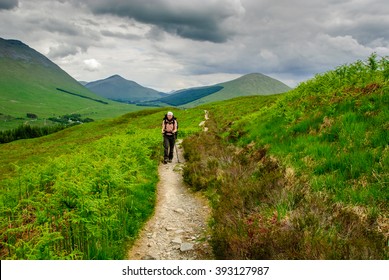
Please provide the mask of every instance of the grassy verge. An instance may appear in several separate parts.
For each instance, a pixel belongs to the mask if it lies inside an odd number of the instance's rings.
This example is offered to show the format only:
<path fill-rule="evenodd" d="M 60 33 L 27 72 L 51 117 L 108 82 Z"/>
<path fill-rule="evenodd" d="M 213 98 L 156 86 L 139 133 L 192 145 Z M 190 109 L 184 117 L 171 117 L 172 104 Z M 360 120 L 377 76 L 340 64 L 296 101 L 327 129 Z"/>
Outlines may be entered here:
<path fill-rule="evenodd" d="M 389 103 L 388 68 L 387 58 L 378 61 L 374 55 L 366 62 L 359 61 L 318 76 L 286 94 L 276 97 L 243 98 L 203 107 L 211 111 L 210 134 L 203 133 L 189 138 L 184 143 L 189 163 L 185 171 L 185 179 L 193 188 L 205 190 L 211 199 L 213 207 L 213 247 L 217 257 L 223 259 L 388 259 L 388 203 L 389 199 L 388 184 Z"/>

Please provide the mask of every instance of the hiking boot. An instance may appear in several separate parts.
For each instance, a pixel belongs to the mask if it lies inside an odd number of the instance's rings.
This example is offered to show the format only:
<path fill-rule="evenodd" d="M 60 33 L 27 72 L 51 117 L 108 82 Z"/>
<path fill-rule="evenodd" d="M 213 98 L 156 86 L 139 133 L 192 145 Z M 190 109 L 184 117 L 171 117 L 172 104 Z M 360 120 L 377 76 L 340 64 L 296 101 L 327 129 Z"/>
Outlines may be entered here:
<path fill-rule="evenodd" d="M 165 161 L 164 159 L 163 164 L 167 164 L 168 163 L 166 159 Z"/>
<path fill-rule="evenodd" d="M 172 163 L 172 159 L 169 159 L 168 162 L 171 163 Z"/>

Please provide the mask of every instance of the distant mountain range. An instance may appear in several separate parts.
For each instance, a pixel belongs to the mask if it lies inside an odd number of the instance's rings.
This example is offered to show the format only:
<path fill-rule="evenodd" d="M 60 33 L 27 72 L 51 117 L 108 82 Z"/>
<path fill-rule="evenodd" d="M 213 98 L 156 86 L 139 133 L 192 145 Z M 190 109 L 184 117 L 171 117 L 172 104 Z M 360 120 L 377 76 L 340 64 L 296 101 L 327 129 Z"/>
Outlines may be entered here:
<path fill-rule="evenodd" d="M 221 83 L 210 86 L 198 87 L 178 90 L 169 94 L 159 92 L 155 90 L 141 86 L 135 82 L 127 80 L 118 75 L 115 75 L 105 79 L 84 84 L 90 90 L 103 97 L 113 100 L 129 103 L 135 103 L 140 105 L 155 106 L 170 106 L 193 107 L 198 105 L 215 101 L 220 101 L 242 96 L 257 95 L 266 95 L 282 93 L 290 90 L 290 87 L 275 79 L 259 73 L 248 74 L 234 80 Z M 79 82 L 83 84 L 86 82 Z"/>
<path fill-rule="evenodd" d="M 45 123 L 47 118 L 62 115 L 76 113 L 95 119 L 107 118 L 144 108 L 117 102 L 134 103 L 144 106 L 168 106 L 191 107 L 210 102 L 229 99 L 240 96 L 276 94 L 288 91 L 289 87 L 279 81 L 259 73 L 246 75 L 234 80 L 209 86 L 185 89 L 168 94 L 159 92 L 153 89 L 142 86 L 133 81 L 127 80 L 118 75 L 94 82 L 78 82 L 58 66 L 46 57 L 22 42 L 15 40 L 7 40 L 0 38 L 0 129 L 6 129 L 13 120 L 19 124 L 28 121 L 27 114 L 36 115 Z"/>
<path fill-rule="evenodd" d="M 209 86 L 185 89 L 177 91 L 167 96 L 151 102 L 146 102 L 145 104 L 157 106 L 171 106 L 192 107 L 203 104 L 216 101 L 220 101 L 242 96 L 259 95 L 267 95 L 283 93 L 289 91 L 291 88 L 279 81 L 275 79 L 259 73 L 254 73 L 252 74 L 248 74 L 234 80 Z"/>
<path fill-rule="evenodd" d="M 27 113 L 36 115 L 40 118 L 45 118 L 73 113 L 82 114 L 94 119 L 104 118 L 116 116 L 132 111 L 142 109 L 135 106 L 112 101 L 95 94 L 83 86 L 74 79 L 57 65 L 40 53 L 18 40 L 7 40 L 0 38 L 0 119 L 4 119 L 0 125 L 0 129 L 9 128 L 13 126 L 8 124 L 15 120 L 16 123 L 23 123 Z"/>
<path fill-rule="evenodd" d="M 150 88 L 144 87 L 133 81 L 127 80 L 122 77 L 118 75 L 114 75 L 105 79 L 87 83 L 84 86 L 93 92 L 99 95 L 109 99 L 118 101 L 122 102 L 133 103 L 138 103 L 146 101 L 155 100 L 166 96 L 166 94 L 162 93 Z"/>

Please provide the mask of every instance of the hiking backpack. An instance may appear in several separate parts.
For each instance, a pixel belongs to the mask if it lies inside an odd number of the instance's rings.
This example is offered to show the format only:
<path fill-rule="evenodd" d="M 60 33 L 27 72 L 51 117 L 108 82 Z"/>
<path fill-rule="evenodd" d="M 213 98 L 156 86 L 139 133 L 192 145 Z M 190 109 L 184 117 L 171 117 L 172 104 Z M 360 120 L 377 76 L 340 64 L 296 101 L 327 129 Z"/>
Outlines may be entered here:
<path fill-rule="evenodd" d="M 175 121 L 176 123 L 176 133 L 174 134 L 175 136 L 175 138 L 177 138 L 178 130 L 178 126 L 179 128 L 177 118 L 173 115 L 172 121 Z M 165 125 L 165 129 L 166 129 L 166 125 L 168 122 L 167 114 L 166 113 L 163 119 Z"/>

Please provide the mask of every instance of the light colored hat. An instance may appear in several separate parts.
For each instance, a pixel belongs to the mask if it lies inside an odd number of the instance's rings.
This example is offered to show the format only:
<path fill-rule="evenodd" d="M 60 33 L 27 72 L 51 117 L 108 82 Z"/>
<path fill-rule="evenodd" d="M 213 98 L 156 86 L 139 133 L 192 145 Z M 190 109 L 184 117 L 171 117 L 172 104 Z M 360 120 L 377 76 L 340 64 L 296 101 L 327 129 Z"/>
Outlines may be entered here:
<path fill-rule="evenodd" d="M 173 114 L 170 110 L 167 114 L 169 117 L 169 115 L 173 116 Z"/>

